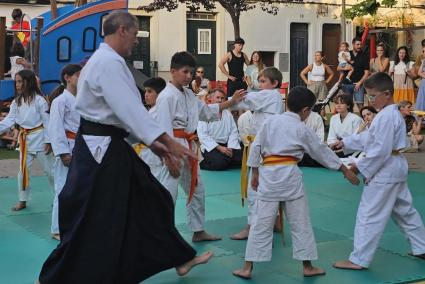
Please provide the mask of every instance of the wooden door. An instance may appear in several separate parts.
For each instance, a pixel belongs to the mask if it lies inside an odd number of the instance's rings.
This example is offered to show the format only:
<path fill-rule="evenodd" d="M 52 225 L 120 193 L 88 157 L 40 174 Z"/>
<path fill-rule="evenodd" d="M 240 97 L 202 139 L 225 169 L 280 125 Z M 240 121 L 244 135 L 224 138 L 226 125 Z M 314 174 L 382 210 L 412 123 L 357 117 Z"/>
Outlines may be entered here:
<path fill-rule="evenodd" d="M 337 71 L 338 61 L 338 51 L 340 42 L 341 34 L 341 29 L 340 24 L 323 24 L 322 41 L 322 49 L 325 58 L 324 62 L 331 67 L 331 69 L 335 72 L 335 76 L 329 85 L 332 86 L 338 81 L 339 75 Z"/>

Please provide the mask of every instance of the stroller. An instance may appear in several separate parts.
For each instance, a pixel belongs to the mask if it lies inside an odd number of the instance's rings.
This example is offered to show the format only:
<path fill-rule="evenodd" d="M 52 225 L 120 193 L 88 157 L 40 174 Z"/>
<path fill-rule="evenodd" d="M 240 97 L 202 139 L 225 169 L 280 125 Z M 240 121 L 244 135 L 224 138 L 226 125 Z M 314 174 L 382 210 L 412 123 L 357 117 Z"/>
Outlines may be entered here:
<path fill-rule="evenodd" d="M 324 110 L 326 106 L 328 106 L 333 99 L 338 93 L 342 88 L 342 86 L 341 82 L 337 82 L 329 91 L 327 96 L 323 101 L 317 102 L 316 103 L 313 108 L 312 110 L 315 112 L 319 113 L 323 110 Z"/>

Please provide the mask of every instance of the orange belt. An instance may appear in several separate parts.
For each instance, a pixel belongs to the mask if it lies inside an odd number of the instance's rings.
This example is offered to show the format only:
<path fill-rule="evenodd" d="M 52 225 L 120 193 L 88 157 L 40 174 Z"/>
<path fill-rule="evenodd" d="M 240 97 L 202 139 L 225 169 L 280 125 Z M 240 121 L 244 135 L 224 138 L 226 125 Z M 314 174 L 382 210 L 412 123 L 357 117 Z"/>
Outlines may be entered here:
<path fill-rule="evenodd" d="M 292 156 L 271 155 L 263 158 L 263 165 L 265 166 L 284 165 L 293 165 L 298 163 L 298 159 Z"/>
<path fill-rule="evenodd" d="M 69 139 L 75 140 L 76 136 L 76 133 L 71 131 L 66 130 L 65 133 L 66 133 L 66 137 Z"/>
<path fill-rule="evenodd" d="M 190 203 L 192 199 L 197 185 L 198 167 L 198 161 L 197 159 L 189 158 L 189 162 L 191 170 L 191 180 L 189 194 L 187 202 L 188 205 Z M 196 134 L 192 133 L 187 133 L 182 129 L 173 129 L 173 131 L 174 137 L 179 138 L 185 139 L 188 143 L 189 147 L 189 150 L 193 153 L 192 145 L 192 141 L 194 141 L 198 138 Z"/>
<path fill-rule="evenodd" d="M 26 142 L 28 134 L 44 129 L 43 125 L 40 125 L 36 127 L 31 129 L 27 129 L 20 127 L 20 130 L 18 138 L 19 143 L 20 147 L 21 155 L 20 165 L 22 173 L 22 190 L 26 190 L 28 186 L 29 182 L 29 178 L 28 169 L 26 165 L 27 153 L 27 144 Z"/>

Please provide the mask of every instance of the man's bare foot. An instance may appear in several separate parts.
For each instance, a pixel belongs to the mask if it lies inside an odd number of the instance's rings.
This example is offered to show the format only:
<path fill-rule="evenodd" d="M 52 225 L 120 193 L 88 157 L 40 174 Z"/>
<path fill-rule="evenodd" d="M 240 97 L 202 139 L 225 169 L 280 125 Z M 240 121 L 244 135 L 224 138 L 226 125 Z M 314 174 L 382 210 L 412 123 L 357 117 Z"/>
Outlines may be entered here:
<path fill-rule="evenodd" d="M 206 231 L 201 231 L 199 232 L 194 232 L 192 239 L 192 242 L 212 241 L 214 241 L 221 240 L 221 237 L 213 235 L 208 234 Z"/>
<path fill-rule="evenodd" d="M 414 255 L 413 253 L 408 253 L 408 255 L 419 258 L 423 260 L 425 260 L 425 254 Z"/>
<path fill-rule="evenodd" d="M 348 260 L 343 260 L 345 261 L 338 261 L 332 265 L 334 266 L 332 267 L 339 269 L 357 270 L 362 270 L 366 269 L 366 268 L 355 264 Z"/>
<path fill-rule="evenodd" d="M 20 201 L 18 204 L 11 208 L 12 211 L 18 211 L 22 210 L 26 208 L 26 201 Z"/>
<path fill-rule="evenodd" d="M 251 279 L 252 276 L 253 264 L 251 261 L 247 261 L 243 264 L 245 265 L 240 269 L 233 271 L 232 274 L 237 277 L 248 280 Z"/>
<path fill-rule="evenodd" d="M 239 232 L 235 234 L 230 237 L 233 240 L 247 240 L 248 238 L 250 227 L 248 224 L 246 227 Z"/>
<path fill-rule="evenodd" d="M 326 273 L 323 269 L 316 267 L 313 266 L 311 262 L 312 261 L 303 261 L 303 273 L 304 277 L 311 277 L 316 276 L 325 275 Z"/>
<path fill-rule="evenodd" d="M 52 234 L 52 238 L 58 241 L 60 241 L 60 234 Z"/>
<path fill-rule="evenodd" d="M 177 273 L 179 276 L 183 276 L 187 274 L 191 269 L 197 265 L 207 263 L 213 255 L 213 253 L 211 252 L 205 252 L 205 253 L 199 256 L 196 256 L 191 260 L 182 265 L 175 268 Z"/>

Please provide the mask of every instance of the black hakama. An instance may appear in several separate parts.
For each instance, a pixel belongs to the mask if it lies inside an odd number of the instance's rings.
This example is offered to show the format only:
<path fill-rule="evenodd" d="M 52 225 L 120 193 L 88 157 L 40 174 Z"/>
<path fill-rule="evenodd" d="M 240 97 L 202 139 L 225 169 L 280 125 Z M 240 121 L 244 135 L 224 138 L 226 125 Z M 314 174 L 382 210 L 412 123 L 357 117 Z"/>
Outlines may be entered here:
<path fill-rule="evenodd" d="M 118 128 L 89 122 L 82 120 L 79 133 L 76 138 L 73 156 L 66 183 L 59 197 L 59 221 L 61 242 L 44 263 L 39 279 L 42 284 L 56 283 L 80 283 L 101 284 L 112 283 L 128 284 L 138 283 L 157 273 L 183 264 L 195 257 L 196 251 L 184 240 L 175 227 L 174 218 L 174 205 L 171 195 L 152 175 L 148 166 L 140 159 L 132 148 L 124 139 L 126 133 Z M 81 134 L 113 137 L 100 165 L 95 161 Z"/>

